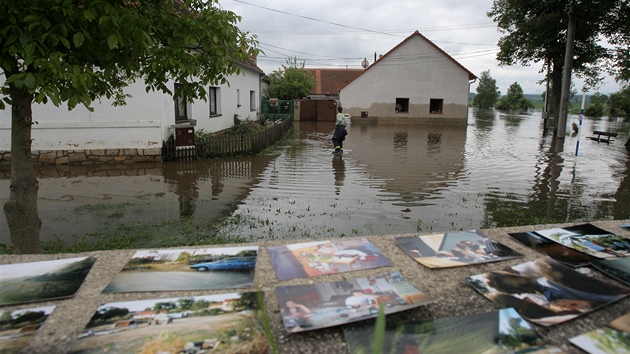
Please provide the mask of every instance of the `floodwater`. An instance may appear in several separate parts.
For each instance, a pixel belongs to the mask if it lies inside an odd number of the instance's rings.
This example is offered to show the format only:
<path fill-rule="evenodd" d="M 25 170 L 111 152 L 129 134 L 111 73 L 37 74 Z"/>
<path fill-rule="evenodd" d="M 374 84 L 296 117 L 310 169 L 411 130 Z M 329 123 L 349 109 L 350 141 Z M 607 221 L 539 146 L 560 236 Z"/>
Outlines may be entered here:
<path fill-rule="evenodd" d="M 630 218 L 630 155 L 624 144 L 628 138 L 629 124 L 619 119 L 585 117 L 579 134 L 572 134 L 571 122 L 577 123 L 577 116 L 569 116 L 568 135 L 560 144 L 549 134 L 544 136 L 540 111 L 519 115 L 470 109 L 468 123 L 457 126 L 369 123 L 356 118 L 349 127 L 343 156 L 331 155 L 332 123 L 295 122 L 294 138 L 279 143 L 272 151 L 259 156 L 102 169 L 47 167 L 40 171 L 39 213 L 43 222 L 41 243 L 54 242 L 69 245 L 83 235 L 92 235 L 95 240 L 126 228 L 130 238 L 141 229 L 169 230 L 167 245 L 212 242 L 211 237 L 222 235 L 224 242 L 236 237 L 243 242 L 264 239 L 295 239 L 447 231 L 546 223 L 575 222 Z M 593 130 L 615 131 L 620 135 L 610 145 L 586 139 Z M 157 247 L 166 245 L 157 237 L 133 241 L 135 247 Z M 0 204 L 8 198 L 8 178 L 6 172 L 0 179 Z M 0 243 L 11 245 L 6 220 L 0 219 Z M 194 232 L 212 234 L 210 238 L 189 239 Z"/>

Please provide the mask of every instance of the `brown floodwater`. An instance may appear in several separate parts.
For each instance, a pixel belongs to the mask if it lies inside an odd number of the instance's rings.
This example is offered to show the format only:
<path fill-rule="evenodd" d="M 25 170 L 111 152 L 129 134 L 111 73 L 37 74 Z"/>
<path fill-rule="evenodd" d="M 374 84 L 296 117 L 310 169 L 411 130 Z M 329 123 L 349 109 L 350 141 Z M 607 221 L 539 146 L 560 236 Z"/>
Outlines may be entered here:
<path fill-rule="evenodd" d="M 569 134 L 562 144 L 542 134 L 543 123 L 540 111 L 519 115 L 471 110 L 467 125 L 455 126 L 431 126 L 411 124 L 379 124 L 363 122 L 357 117 L 349 127 L 343 156 L 331 155 L 332 123 L 296 122 L 292 138 L 283 141 L 265 154 L 249 157 L 146 165 L 80 167 L 47 167 L 39 170 L 39 212 L 43 222 L 41 244 L 54 241 L 68 245 L 86 235 L 96 235 L 101 238 L 125 228 L 131 233 L 143 228 L 168 229 L 171 235 L 182 233 L 181 243 L 186 243 L 191 228 L 203 231 L 212 223 L 211 233 L 252 241 L 260 239 L 294 239 L 460 230 L 530 224 L 630 218 L 630 157 L 625 145 L 629 124 L 619 119 L 585 117 L 580 134 Z M 617 140 L 607 145 L 586 139 L 594 129 L 618 132 Z M 0 172 L 0 204 L 8 198 L 8 171 Z M 5 218 L 0 218 L 0 244 L 11 245 Z M 156 247 L 162 244 L 158 241 L 142 241 L 134 245 Z M 569 124 L 577 121 L 577 116 L 569 116 Z M 574 155 L 579 140 L 579 154 Z"/>

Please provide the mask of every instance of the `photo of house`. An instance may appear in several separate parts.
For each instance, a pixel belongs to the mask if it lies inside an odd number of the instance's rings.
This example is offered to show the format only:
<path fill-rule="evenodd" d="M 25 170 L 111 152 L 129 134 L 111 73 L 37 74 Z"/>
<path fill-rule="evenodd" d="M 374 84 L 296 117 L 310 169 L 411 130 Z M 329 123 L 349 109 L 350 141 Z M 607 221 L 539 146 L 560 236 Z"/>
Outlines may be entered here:
<path fill-rule="evenodd" d="M 38 330 L 48 317 L 52 313 L 56 306 L 46 306 L 12 311 L 0 311 L 0 352 L 5 354 L 14 353 L 19 353 L 20 349 L 26 344 L 31 336 Z"/>
<path fill-rule="evenodd" d="M 162 352 L 174 353 L 183 352 L 197 352 L 201 350 L 211 350 L 227 352 L 267 353 L 269 345 L 259 323 L 258 312 L 262 295 L 256 292 L 244 292 L 190 297 L 155 299 L 108 303 L 100 306 L 72 346 L 71 353 L 94 353 L 123 352 L 127 353 Z"/>
<path fill-rule="evenodd" d="M 586 254 L 598 258 L 609 258 L 626 257 L 630 256 L 630 240 L 601 229 L 591 224 L 583 224 L 569 227 L 540 230 L 536 230 L 535 233 L 565 246 Z"/>

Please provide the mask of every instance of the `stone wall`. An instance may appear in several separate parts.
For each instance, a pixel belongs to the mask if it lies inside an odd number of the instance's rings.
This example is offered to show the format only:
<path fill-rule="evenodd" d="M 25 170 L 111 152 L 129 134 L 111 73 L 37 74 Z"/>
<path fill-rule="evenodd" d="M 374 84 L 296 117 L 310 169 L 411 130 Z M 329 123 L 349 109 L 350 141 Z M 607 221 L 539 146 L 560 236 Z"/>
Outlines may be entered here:
<path fill-rule="evenodd" d="M 83 150 L 49 150 L 33 151 L 32 158 L 34 162 L 44 165 L 85 165 L 108 164 L 128 164 L 142 162 L 162 162 L 162 152 L 161 148 L 152 148 L 150 149 L 105 149 Z M 0 151 L 0 163 L 8 163 L 11 159 L 11 153 L 7 151 Z"/>

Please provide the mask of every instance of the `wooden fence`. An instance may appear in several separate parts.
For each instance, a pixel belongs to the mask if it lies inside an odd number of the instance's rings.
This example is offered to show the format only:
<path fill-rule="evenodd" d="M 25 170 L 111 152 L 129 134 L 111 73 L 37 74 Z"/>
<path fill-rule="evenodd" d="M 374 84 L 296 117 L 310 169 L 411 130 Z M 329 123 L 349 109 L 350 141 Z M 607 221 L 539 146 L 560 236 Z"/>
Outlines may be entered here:
<path fill-rule="evenodd" d="M 293 127 L 293 119 L 290 117 L 281 121 L 277 121 L 263 130 L 249 134 L 236 135 L 228 134 L 205 137 L 201 139 L 195 139 L 195 147 L 176 147 L 173 138 L 163 142 L 162 155 L 163 161 L 178 160 L 190 160 L 198 158 L 206 158 L 229 157 L 247 155 L 254 155 L 265 149 L 281 139 L 283 135 Z"/>

